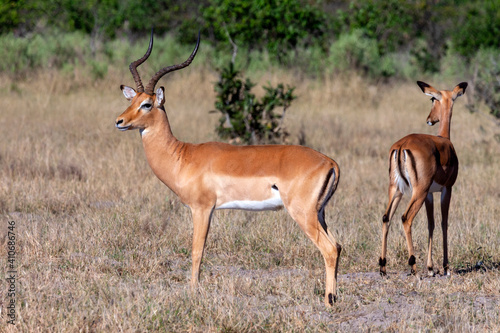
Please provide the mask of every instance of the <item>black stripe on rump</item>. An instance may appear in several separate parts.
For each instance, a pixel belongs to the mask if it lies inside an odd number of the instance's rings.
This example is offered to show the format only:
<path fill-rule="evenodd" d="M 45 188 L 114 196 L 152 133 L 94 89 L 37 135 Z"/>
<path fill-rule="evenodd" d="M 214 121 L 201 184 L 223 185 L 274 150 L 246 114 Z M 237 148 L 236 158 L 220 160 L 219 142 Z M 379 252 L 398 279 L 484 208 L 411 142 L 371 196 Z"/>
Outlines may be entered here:
<path fill-rule="evenodd" d="M 416 166 L 416 162 L 415 158 L 413 154 L 410 150 L 406 149 L 405 152 L 407 153 L 408 157 L 410 160 L 413 172 L 414 172 L 415 178 L 418 184 L 418 175 Z"/>
<path fill-rule="evenodd" d="M 328 202 L 332 196 L 334 192 L 335 174 L 335 172 L 333 168 L 329 170 L 329 171 L 326 178 L 321 190 L 318 200 L 319 201 L 324 197 L 323 203 L 321 205 L 319 210 L 318 211 L 318 219 L 325 232 L 327 232 L 327 226 L 325 220 L 325 207 Z M 330 189 L 329 187 L 325 197 L 325 191 L 327 190 L 327 186 L 330 184 L 331 183 Z"/>

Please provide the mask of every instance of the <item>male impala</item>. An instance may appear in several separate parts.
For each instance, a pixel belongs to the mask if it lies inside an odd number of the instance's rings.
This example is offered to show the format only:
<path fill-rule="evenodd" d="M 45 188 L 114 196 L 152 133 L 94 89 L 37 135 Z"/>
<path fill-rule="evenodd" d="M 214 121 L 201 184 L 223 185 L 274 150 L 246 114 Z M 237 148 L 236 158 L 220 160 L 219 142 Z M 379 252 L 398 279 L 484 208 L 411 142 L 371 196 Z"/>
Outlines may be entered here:
<path fill-rule="evenodd" d="M 147 53 L 140 59 L 130 64 L 130 69 L 136 84 L 137 90 L 127 86 L 121 86 L 123 93 L 132 104 L 116 119 L 116 127 L 121 130 L 139 129 L 148 162 L 156 176 L 178 196 L 182 202 L 191 209 L 194 226 L 192 250 L 192 277 L 191 284 L 193 288 L 197 285 L 202 257 L 212 215 L 215 209 L 274 210 L 285 207 L 291 216 L 322 253 L 326 267 L 326 282 L 325 305 L 332 305 L 336 298 L 336 285 L 338 264 L 341 248 L 327 228 L 325 221 L 325 206 L 335 191 L 339 180 L 339 168 L 335 161 L 312 149 L 300 146 L 269 145 L 263 146 L 235 146 L 223 143 L 213 142 L 198 144 L 186 143 L 178 140 L 173 136 L 164 107 L 165 98 L 163 86 L 153 92 L 156 84 L 163 75 L 188 66 L 192 61 L 198 49 L 200 38 L 188 59 L 182 64 L 166 67 L 157 72 L 144 89 L 136 68 L 149 57 L 153 44 L 152 32 Z"/>
<path fill-rule="evenodd" d="M 382 252 L 379 262 L 381 275 L 386 275 L 386 261 L 387 239 L 389 225 L 395 211 L 402 197 L 405 192 L 411 193 L 411 198 L 402 219 L 409 253 L 409 263 L 412 274 L 416 274 L 416 266 L 411 231 L 412 222 L 424 202 L 426 207 L 429 234 L 428 245 L 427 266 L 429 275 L 434 276 L 432 256 L 432 244 L 434 227 L 433 204 L 433 192 L 441 192 L 441 202 L 443 245 L 443 266 L 445 275 L 449 275 L 447 238 L 448 218 L 448 212 L 453 186 L 457 177 L 459 163 L 453 146 L 450 140 L 450 126 L 453 105 L 456 98 L 464 94 L 467 86 L 466 82 L 459 83 L 452 91 L 439 91 L 424 82 L 416 81 L 425 95 L 431 96 L 432 106 L 427 122 L 430 126 L 440 121 L 438 135 L 412 134 L 405 137 L 394 143 L 390 149 L 389 183 L 389 204 L 383 217 Z"/>

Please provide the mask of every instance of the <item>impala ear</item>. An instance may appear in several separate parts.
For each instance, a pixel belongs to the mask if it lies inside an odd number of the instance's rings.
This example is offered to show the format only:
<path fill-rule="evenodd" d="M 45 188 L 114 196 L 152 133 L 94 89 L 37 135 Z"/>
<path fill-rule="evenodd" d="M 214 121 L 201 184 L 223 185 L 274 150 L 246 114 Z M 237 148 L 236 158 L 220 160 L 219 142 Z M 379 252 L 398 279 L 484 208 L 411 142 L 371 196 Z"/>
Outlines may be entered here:
<path fill-rule="evenodd" d="M 162 85 L 161 87 L 157 89 L 156 94 L 155 107 L 157 108 L 161 108 L 163 105 L 165 101 L 164 94 L 164 88 Z"/>
<path fill-rule="evenodd" d="M 136 90 L 128 86 L 122 85 L 120 87 L 126 99 L 130 101 L 137 95 Z"/>
<path fill-rule="evenodd" d="M 421 81 L 417 81 L 417 83 L 421 89 L 423 93 L 429 96 L 433 97 L 438 100 L 441 101 L 442 97 L 441 93 L 427 83 Z"/>
<path fill-rule="evenodd" d="M 468 84 L 467 82 L 464 82 L 460 83 L 454 88 L 452 98 L 453 101 L 457 98 L 461 96 L 465 93 L 466 87 L 467 89 Z"/>

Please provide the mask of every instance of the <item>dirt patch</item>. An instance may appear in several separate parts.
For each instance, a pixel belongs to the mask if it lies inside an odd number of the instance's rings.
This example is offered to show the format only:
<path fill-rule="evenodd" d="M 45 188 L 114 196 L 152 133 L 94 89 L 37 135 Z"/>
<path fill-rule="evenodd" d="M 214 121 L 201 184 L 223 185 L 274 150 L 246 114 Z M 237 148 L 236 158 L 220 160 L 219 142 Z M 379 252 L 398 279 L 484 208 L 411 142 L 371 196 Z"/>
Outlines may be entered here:
<path fill-rule="evenodd" d="M 314 327 L 320 330 L 350 332 L 373 331 L 417 331 L 423 327 L 447 330 L 452 329 L 476 330 L 480 328 L 489 329 L 495 326 L 484 316 L 496 316 L 497 326 L 500 309 L 500 290 L 487 290 L 495 287 L 500 276 L 498 269 L 481 273 L 455 274 L 448 276 L 411 276 L 404 273 L 390 273 L 384 278 L 378 272 L 352 273 L 338 275 L 339 299 L 331 311 L 322 306 L 322 295 L 316 295 L 319 302 L 312 306 L 297 300 L 283 306 L 281 298 L 291 297 L 276 288 L 270 288 L 269 293 L 264 299 L 242 293 L 238 295 L 239 302 L 246 304 L 246 309 L 262 314 L 275 306 L 288 313 L 294 313 L 308 323 L 308 327 Z M 211 278 L 225 276 L 226 280 L 233 278 L 250 285 L 257 280 L 264 285 L 276 285 L 276 280 L 289 280 L 288 283 L 297 283 L 313 278 L 317 272 L 299 269 L 249 270 L 243 268 L 218 266 L 210 268 Z M 473 290 L 472 285 L 476 285 L 479 289 Z"/>

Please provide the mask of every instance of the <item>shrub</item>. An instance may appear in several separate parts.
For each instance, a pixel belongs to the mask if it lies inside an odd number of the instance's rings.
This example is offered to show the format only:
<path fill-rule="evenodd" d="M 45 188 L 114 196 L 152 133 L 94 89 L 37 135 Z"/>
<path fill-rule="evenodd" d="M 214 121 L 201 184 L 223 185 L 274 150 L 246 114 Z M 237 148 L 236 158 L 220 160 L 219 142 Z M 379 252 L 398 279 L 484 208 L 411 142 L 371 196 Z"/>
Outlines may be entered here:
<path fill-rule="evenodd" d="M 327 28 L 326 17 L 319 9 L 298 0 L 265 0 L 253 1 L 231 0 L 212 0 L 202 9 L 204 24 L 215 42 L 226 42 L 228 33 L 238 46 L 260 49 L 265 49 L 271 54 L 278 57 L 280 61 L 284 60 L 283 56 L 298 46 L 308 46 L 320 43 L 324 37 Z"/>
<path fill-rule="evenodd" d="M 94 80 L 102 79 L 107 75 L 108 71 L 108 67 L 107 63 L 94 60 L 89 61 L 91 72 L 90 70 L 91 75 Z"/>
<path fill-rule="evenodd" d="M 75 64 L 78 60 L 87 58 L 89 54 L 87 44 L 88 38 L 84 35 L 80 33 L 70 33 L 66 34 L 54 33 L 50 33 L 45 35 L 34 35 L 25 38 L 17 37 L 12 34 L 8 34 L 0 36 L 0 44 L 4 46 L 0 50 L 0 58 L 4 59 L 0 66 L 0 72 L 4 72 L 18 76 L 22 76 L 30 71 L 45 68 L 54 68 L 58 69 L 69 64 Z"/>
<path fill-rule="evenodd" d="M 376 40 L 365 36 L 363 30 L 354 30 L 354 32 L 342 34 L 336 42 L 331 45 L 330 49 L 330 53 L 328 61 L 330 66 L 335 69 L 344 70 L 354 69 L 363 72 L 363 74 L 373 77 L 384 76 L 392 76 L 396 74 L 395 64 L 392 55 L 387 55 L 381 56 L 379 52 Z"/>
<path fill-rule="evenodd" d="M 418 68 L 425 73 L 436 73 L 439 71 L 440 67 L 439 59 L 436 59 L 435 55 L 430 51 L 431 47 L 430 46 L 425 39 L 417 39 L 415 42 L 413 47 L 410 52 L 413 60 Z"/>
<path fill-rule="evenodd" d="M 495 117 L 500 118 L 500 51 L 496 48 L 480 49 L 471 62 L 474 66 L 474 74 L 475 92 L 476 96 L 483 100 L 490 109 L 490 111 Z"/>
<path fill-rule="evenodd" d="M 484 1 L 473 1 L 463 4 L 465 13 L 460 16 L 455 28 L 451 30 L 453 42 L 457 51 L 468 59 L 471 59 L 481 47 L 485 48 L 500 47 L 500 3 L 496 0 L 488 0 Z"/>
<path fill-rule="evenodd" d="M 349 8 L 346 10 L 338 10 L 336 16 L 333 20 L 337 30 L 344 32 L 353 32 L 357 30 L 363 31 L 364 35 L 372 40 L 376 41 L 378 50 L 380 54 L 385 54 L 394 52 L 420 32 L 415 27 L 422 14 L 422 10 L 418 8 L 417 4 L 411 1 L 389 0 L 385 1 L 367 0 L 354 0 L 349 2 Z"/>
<path fill-rule="evenodd" d="M 215 87 L 217 94 L 215 105 L 216 110 L 221 113 L 219 124 L 216 129 L 219 136 L 223 139 L 229 139 L 231 143 L 243 143 L 247 144 L 268 143 L 283 143 L 288 135 L 283 124 L 286 110 L 296 97 L 293 93 L 294 87 L 284 87 L 282 83 L 275 87 L 268 86 L 264 87 L 266 93 L 260 101 L 251 93 L 251 89 L 256 85 L 247 78 L 245 81 L 239 78 L 240 74 L 234 67 L 234 63 L 230 63 L 229 66 L 221 70 L 220 74 L 220 78 Z M 284 111 L 280 114 L 275 114 L 274 109 L 282 106 Z"/>
<path fill-rule="evenodd" d="M 362 30 L 356 30 L 351 33 L 341 35 L 337 41 L 330 46 L 330 61 L 333 67 L 342 70 L 352 69 L 363 70 L 366 74 L 373 70 L 374 66 L 378 61 L 380 57 L 378 51 L 377 44 L 375 40 L 368 38 L 364 38 Z"/>

